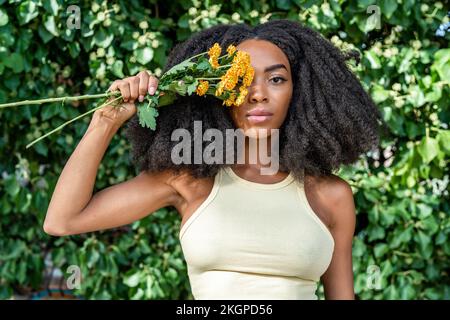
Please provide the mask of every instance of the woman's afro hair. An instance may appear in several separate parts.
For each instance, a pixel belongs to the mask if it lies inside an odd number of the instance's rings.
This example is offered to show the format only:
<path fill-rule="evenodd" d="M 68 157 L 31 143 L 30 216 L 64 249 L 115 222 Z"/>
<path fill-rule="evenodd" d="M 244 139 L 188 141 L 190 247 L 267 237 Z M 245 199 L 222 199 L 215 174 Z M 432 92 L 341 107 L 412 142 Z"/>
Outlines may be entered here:
<path fill-rule="evenodd" d="M 378 147 L 380 124 L 384 124 L 380 111 L 362 86 L 358 79 L 347 66 L 346 61 L 354 57 L 359 62 L 359 52 L 343 53 L 329 41 L 315 31 L 297 22 L 285 19 L 277 19 L 252 27 L 246 24 L 216 25 L 192 35 L 189 39 L 174 46 L 169 55 L 163 73 L 175 65 L 194 55 L 207 51 L 216 41 L 223 49 L 231 44 L 236 45 L 248 39 L 257 39 L 269 41 L 278 46 L 287 55 L 291 68 L 293 83 L 293 93 L 287 116 L 280 130 L 279 143 L 279 170 L 292 173 L 297 179 L 303 179 L 303 172 L 313 175 L 329 175 L 343 164 L 352 164 L 364 153 Z M 171 141 L 172 132 L 176 129 L 185 128 L 194 138 L 193 121 L 201 121 L 203 131 L 214 127 L 225 134 L 225 129 L 235 129 L 227 108 L 222 105 L 222 101 L 214 97 L 193 95 L 178 98 L 173 104 L 159 109 L 156 132 L 140 126 L 137 114 L 133 116 L 127 124 L 125 135 L 131 144 L 132 161 L 140 171 L 156 172 L 164 170 L 187 171 L 195 178 L 213 177 L 221 167 L 230 164 L 193 164 L 174 164 L 171 158 L 172 148 L 180 141 Z M 209 144 L 203 141 L 203 148 Z M 194 144 L 192 140 L 192 156 Z"/>

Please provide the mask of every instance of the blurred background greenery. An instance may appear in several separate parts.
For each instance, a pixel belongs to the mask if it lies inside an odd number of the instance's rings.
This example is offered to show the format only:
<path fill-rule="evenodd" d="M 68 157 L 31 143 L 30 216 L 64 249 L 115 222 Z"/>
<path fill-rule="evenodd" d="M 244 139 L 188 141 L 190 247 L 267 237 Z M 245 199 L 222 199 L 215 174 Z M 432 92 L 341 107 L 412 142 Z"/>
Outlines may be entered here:
<path fill-rule="evenodd" d="M 448 192 L 449 173 L 448 156 L 450 152 L 449 107 L 450 58 L 447 7 L 440 1 L 394 0 L 318 1 L 314 0 L 148 1 L 33 1 L 0 0 L 0 103 L 29 99 L 104 92 L 113 80 L 147 69 L 159 76 L 169 51 L 175 43 L 186 39 L 193 33 L 213 25 L 243 22 L 253 25 L 280 18 L 297 20 L 318 31 L 342 49 L 354 48 L 362 53 L 361 65 L 351 66 L 379 106 L 390 128 L 378 151 L 369 153 L 352 166 L 342 168 L 338 174 L 352 184 L 357 210 L 357 228 L 354 239 L 353 258 L 357 299 L 450 299 L 450 245 L 449 236 L 450 228 Z M 87 128 L 89 116 L 72 124 L 27 150 L 25 145 L 68 120 L 92 108 L 92 101 L 65 105 L 53 104 L 0 110 L 0 298 L 7 299 L 16 294 L 28 297 L 44 288 L 48 271 L 51 266 L 63 271 L 63 277 L 68 277 L 67 268 L 71 265 L 80 265 L 82 276 L 81 286 L 73 292 L 86 299 L 192 299 L 185 265 L 178 238 L 180 218 L 172 208 L 165 208 L 138 222 L 113 230 L 58 238 L 44 234 L 42 225 L 54 186 L 63 167 Z M 100 166 L 94 192 L 133 177 L 138 173 L 130 163 L 128 143 L 118 131 Z M 79 8 L 80 28 L 74 29 L 73 11 L 67 9 L 74 4 Z M 323 287 L 319 285 L 318 296 L 323 299 Z"/>

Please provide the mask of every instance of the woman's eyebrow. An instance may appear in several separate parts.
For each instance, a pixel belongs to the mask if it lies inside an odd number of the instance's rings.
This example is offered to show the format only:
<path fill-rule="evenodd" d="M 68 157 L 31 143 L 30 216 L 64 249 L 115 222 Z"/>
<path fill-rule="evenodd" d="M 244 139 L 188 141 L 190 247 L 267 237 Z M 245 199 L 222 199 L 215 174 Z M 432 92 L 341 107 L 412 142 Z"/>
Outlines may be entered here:
<path fill-rule="evenodd" d="M 287 70 L 286 66 L 283 64 L 276 64 L 265 68 L 264 70 L 264 74 L 265 73 L 281 68 L 283 68 Z"/>

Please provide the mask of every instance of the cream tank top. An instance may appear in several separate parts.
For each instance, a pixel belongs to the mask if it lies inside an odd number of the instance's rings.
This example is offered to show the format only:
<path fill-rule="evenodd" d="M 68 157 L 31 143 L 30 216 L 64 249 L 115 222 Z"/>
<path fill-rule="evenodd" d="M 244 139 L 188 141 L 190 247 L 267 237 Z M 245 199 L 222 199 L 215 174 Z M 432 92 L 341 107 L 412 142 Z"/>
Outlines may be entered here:
<path fill-rule="evenodd" d="M 208 299 L 247 299 L 279 299 L 292 300 L 296 299 L 317 300 L 316 289 L 321 276 L 327 269 L 331 261 L 335 243 L 330 231 L 314 212 L 307 201 L 303 183 L 298 182 L 290 173 L 283 181 L 272 184 L 264 184 L 248 181 L 238 176 L 230 167 L 220 169 L 215 178 L 212 190 L 206 199 L 189 218 L 180 229 L 179 236 L 182 251 L 187 264 L 187 269 L 193 297 L 197 300 Z"/>

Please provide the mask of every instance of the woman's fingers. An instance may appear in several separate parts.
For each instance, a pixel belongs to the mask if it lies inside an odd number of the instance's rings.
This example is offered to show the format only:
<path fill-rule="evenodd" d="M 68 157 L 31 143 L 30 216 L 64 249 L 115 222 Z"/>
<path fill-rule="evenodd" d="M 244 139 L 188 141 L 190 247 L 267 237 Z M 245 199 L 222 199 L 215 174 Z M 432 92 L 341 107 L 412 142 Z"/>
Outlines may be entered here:
<path fill-rule="evenodd" d="M 139 96 L 139 85 L 140 81 L 139 77 L 135 76 L 134 77 L 130 77 L 129 81 L 130 91 L 130 101 L 134 103 L 134 102 Z"/>
<path fill-rule="evenodd" d="M 142 102 L 148 90 L 149 76 L 147 72 L 146 71 L 142 71 L 136 76 L 140 79 L 138 91 L 139 91 L 139 96 L 138 98 L 140 102 Z"/>
<path fill-rule="evenodd" d="M 155 92 L 157 88 L 159 81 L 159 79 L 154 76 L 150 76 L 148 86 L 148 91 L 150 95 L 153 95 Z"/>
<path fill-rule="evenodd" d="M 120 80 L 118 84 L 118 89 L 120 90 L 124 102 L 128 102 L 131 98 L 131 92 L 129 82 L 122 80 Z"/>
<path fill-rule="evenodd" d="M 141 103 L 148 91 L 149 95 L 153 95 L 158 87 L 159 79 L 148 72 L 145 70 L 140 72 L 135 76 L 126 78 L 122 80 L 118 80 L 114 81 L 106 92 L 120 90 L 124 102 L 128 102 L 133 103 L 137 98 Z"/>
<path fill-rule="evenodd" d="M 120 80 L 117 80 L 113 81 L 113 82 L 107 90 L 106 92 L 112 91 L 116 91 L 118 88 L 118 81 Z"/>

